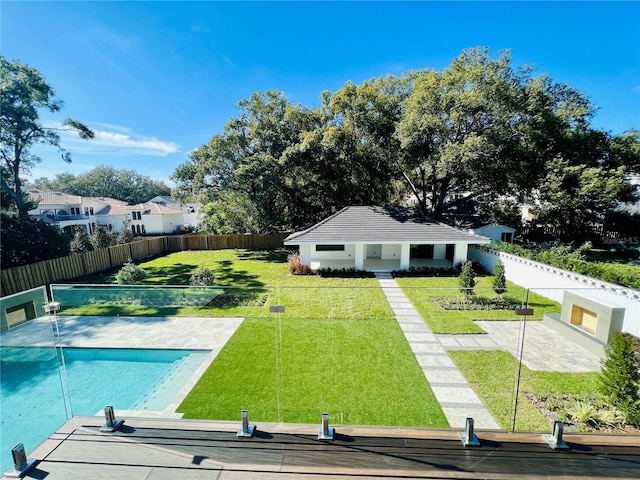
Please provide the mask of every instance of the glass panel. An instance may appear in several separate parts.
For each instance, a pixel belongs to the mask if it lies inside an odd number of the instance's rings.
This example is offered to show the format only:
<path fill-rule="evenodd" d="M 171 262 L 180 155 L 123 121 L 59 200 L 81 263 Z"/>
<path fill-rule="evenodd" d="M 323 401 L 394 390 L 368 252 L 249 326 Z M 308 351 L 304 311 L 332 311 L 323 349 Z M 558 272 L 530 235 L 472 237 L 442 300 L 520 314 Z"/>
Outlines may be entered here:
<path fill-rule="evenodd" d="M 2 449 L 0 456 L 0 471 L 3 472 L 12 467 L 11 447 L 23 442 L 26 452 L 31 451 L 70 417 L 69 405 L 65 400 L 66 382 L 59 353 L 55 347 L 52 332 L 56 330 L 54 317 L 44 313 L 43 306 L 48 303 L 45 287 L 34 289 L 0 299 L 1 323 L 0 344 L 1 378 L 0 413 L 2 424 L 0 432 L 0 442 Z"/>

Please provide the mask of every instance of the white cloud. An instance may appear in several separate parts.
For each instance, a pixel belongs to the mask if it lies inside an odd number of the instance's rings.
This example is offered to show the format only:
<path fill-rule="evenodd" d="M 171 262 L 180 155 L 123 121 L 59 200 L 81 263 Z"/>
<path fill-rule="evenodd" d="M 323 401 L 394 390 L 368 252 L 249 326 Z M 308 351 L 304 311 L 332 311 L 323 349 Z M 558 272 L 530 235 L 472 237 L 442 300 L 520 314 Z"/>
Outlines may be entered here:
<path fill-rule="evenodd" d="M 64 130 L 61 124 L 47 124 L 46 126 L 51 128 L 62 129 L 60 133 L 62 147 L 72 152 L 76 151 L 86 153 L 107 153 L 121 156 L 126 155 L 165 156 L 179 151 L 179 145 L 173 142 L 162 140 L 152 136 L 146 136 L 134 133 L 129 127 L 97 122 L 92 122 L 87 125 L 94 130 L 95 138 L 88 140 L 81 139 L 72 132 Z"/>
<path fill-rule="evenodd" d="M 96 130 L 94 139 L 87 143 L 127 150 L 133 150 L 133 153 L 156 156 L 165 156 L 178 150 L 178 145 L 172 142 L 163 141 L 156 138 L 123 133 Z"/>

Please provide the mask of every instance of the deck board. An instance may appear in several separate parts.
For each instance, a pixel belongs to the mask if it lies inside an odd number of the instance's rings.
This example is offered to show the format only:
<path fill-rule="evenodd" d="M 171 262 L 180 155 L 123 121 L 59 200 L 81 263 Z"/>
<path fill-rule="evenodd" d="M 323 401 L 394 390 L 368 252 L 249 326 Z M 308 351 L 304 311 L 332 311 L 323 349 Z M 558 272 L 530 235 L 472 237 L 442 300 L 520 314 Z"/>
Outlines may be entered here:
<path fill-rule="evenodd" d="M 567 451 L 552 450 L 538 434 L 513 434 L 494 432 L 477 432 L 483 446 L 475 448 L 463 448 L 456 432 L 448 430 L 361 428 L 338 427 L 334 442 L 318 441 L 317 426 L 271 424 L 258 426 L 258 432 L 253 439 L 236 439 L 237 424 L 229 423 L 155 419 L 127 419 L 121 430 L 112 434 L 98 432 L 103 420 L 98 417 L 74 417 L 31 454 L 41 461 L 25 478 L 44 478 L 51 480 L 73 478 L 150 480 L 207 478 L 225 480 L 247 478 L 267 480 L 297 478 L 313 480 L 339 478 L 554 478 L 640 478 L 640 436 L 564 435 L 571 448 Z"/>

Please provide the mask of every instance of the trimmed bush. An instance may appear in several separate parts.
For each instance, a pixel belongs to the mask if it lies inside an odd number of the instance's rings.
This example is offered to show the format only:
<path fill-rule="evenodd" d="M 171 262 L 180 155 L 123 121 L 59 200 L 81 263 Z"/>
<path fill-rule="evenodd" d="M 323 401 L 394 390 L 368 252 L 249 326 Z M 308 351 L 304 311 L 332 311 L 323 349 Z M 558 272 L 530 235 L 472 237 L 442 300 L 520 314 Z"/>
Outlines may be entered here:
<path fill-rule="evenodd" d="M 146 276 L 146 272 L 140 267 L 134 263 L 130 259 L 115 276 L 116 283 L 122 285 L 132 285 L 141 284 Z"/>
<path fill-rule="evenodd" d="M 506 280 L 504 264 L 499 259 L 493 269 L 493 283 L 492 281 L 493 290 L 499 297 L 506 292 Z"/>
<path fill-rule="evenodd" d="M 197 286 L 210 286 L 214 285 L 214 279 L 215 281 L 214 273 L 209 269 L 203 266 L 202 265 L 199 269 L 190 276 L 190 284 Z"/>
<path fill-rule="evenodd" d="M 636 340 L 632 336 L 618 332 L 612 334 L 610 345 L 605 348 L 606 356 L 602 363 L 603 367 L 599 379 L 599 387 L 601 392 L 612 405 L 624 412 L 629 423 L 640 424 L 640 357 L 635 350 Z"/>
<path fill-rule="evenodd" d="M 468 297 L 475 294 L 474 290 L 473 290 L 476 284 L 475 276 L 476 276 L 475 272 L 473 268 L 473 263 L 470 261 L 468 261 L 463 264 L 461 272 L 459 277 L 459 281 L 460 291 Z"/>

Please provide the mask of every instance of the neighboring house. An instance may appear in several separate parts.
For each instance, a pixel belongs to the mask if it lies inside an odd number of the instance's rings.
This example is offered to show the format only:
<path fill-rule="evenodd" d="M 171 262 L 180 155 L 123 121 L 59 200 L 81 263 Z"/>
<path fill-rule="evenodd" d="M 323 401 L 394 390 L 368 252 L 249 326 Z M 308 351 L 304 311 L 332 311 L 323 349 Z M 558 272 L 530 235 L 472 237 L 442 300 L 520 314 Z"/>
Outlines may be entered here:
<path fill-rule="evenodd" d="M 73 234 L 77 225 L 83 227 L 89 234 L 93 233 L 97 221 L 113 228 L 110 223 L 99 218 L 99 212 L 108 212 L 112 206 L 124 206 L 126 202 L 107 197 L 85 197 L 58 192 L 29 189 L 27 193 L 30 201 L 38 204 L 36 208 L 28 212 L 30 216 L 48 223 L 57 225 L 63 231 Z"/>
<path fill-rule="evenodd" d="M 38 207 L 28 212 L 32 217 L 58 226 L 64 231 L 73 234 L 76 225 L 81 226 L 89 233 L 93 233 L 97 222 L 104 225 L 112 232 L 119 233 L 125 220 L 129 218 L 131 222 L 131 229 L 136 234 L 157 234 L 172 233 L 183 230 L 185 223 L 185 214 L 182 209 L 157 203 L 148 202 L 136 205 L 127 205 L 126 202 L 106 197 L 83 197 L 57 192 L 42 191 L 33 189 L 28 191 L 29 200 L 38 203 Z"/>
<path fill-rule="evenodd" d="M 182 230 L 185 224 L 183 210 L 157 203 L 148 202 L 143 204 L 118 206 L 112 208 L 106 216 L 105 221 L 109 221 L 113 225 L 116 232 L 120 231 L 124 222 L 128 217 L 131 221 L 131 229 L 134 233 L 139 235 L 150 234 L 174 233 Z"/>
<path fill-rule="evenodd" d="M 161 204 L 172 207 L 181 209 L 184 214 L 184 226 L 198 229 L 200 225 L 200 221 L 198 217 L 199 212 L 203 205 L 200 203 L 194 202 L 182 203 L 176 202 L 171 196 L 157 196 L 148 201 L 151 202 Z"/>
<path fill-rule="evenodd" d="M 513 243 L 514 238 L 516 229 L 504 225 L 496 224 L 489 224 L 474 229 L 470 229 L 471 234 L 479 235 L 490 238 L 493 241 L 498 241 L 510 243 Z"/>
<path fill-rule="evenodd" d="M 358 270 L 381 271 L 408 270 L 410 266 L 424 266 L 451 267 L 467 260 L 468 246 L 474 244 L 490 244 L 490 239 L 448 226 L 420 215 L 407 208 L 397 207 L 349 206 L 343 209 L 306 230 L 294 233 L 285 239 L 284 244 L 290 246 L 295 244 L 299 247 L 301 262 L 314 270 L 325 268 L 354 268 Z"/>

